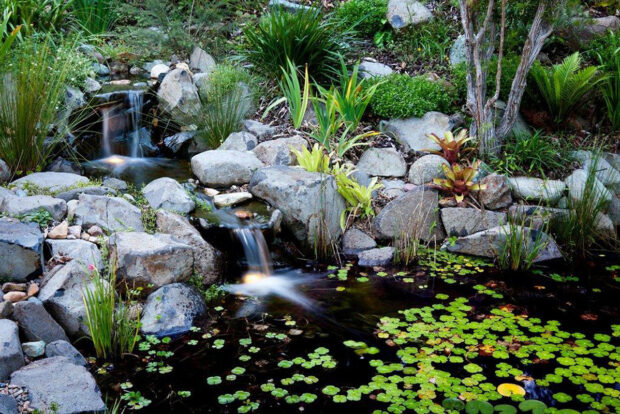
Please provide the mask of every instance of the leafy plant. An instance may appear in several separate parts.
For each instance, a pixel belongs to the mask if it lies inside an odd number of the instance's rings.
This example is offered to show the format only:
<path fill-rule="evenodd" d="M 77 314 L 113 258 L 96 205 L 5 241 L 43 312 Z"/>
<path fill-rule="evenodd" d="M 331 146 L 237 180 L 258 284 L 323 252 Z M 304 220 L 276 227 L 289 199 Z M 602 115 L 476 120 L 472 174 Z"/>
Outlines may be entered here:
<path fill-rule="evenodd" d="M 115 0 L 72 0 L 69 2 L 72 7 L 73 14 L 82 29 L 92 35 L 107 33 L 112 26 L 116 18 L 115 7 Z"/>
<path fill-rule="evenodd" d="M 330 158 L 319 144 L 314 144 L 310 152 L 305 146 L 301 151 L 299 151 L 291 147 L 291 150 L 295 155 L 300 166 L 310 172 L 330 173 Z"/>
<path fill-rule="evenodd" d="M 244 31 L 245 39 L 245 46 L 242 54 L 257 70 L 270 77 L 278 76 L 281 72 L 280 67 L 287 68 L 289 60 L 296 67 L 302 67 L 306 65 L 311 76 L 316 79 L 332 77 L 337 72 L 339 55 L 346 56 L 351 45 L 353 33 L 351 29 L 343 30 L 337 30 L 337 24 L 329 15 L 324 17 L 318 7 L 312 7 L 292 13 L 287 12 L 277 6 L 261 18 L 258 25 L 248 25 Z"/>
<path fill-rule="evenodd" d="M 329 150 L 332 139 L 343 124 L 341 117 L 337 114 L 335 101 L 332 99 L 325 100 L 320 98 L 312 97 L 312 103 L 317 122 L 317 125 L 309 135 Z"/>
<path fill-rule="evenodd" d="M 562 63 L 555 65 L 550 68 L 546 68 L 538 63 L 533 66 L 531 70 L 531 74 L 538 88 L 538 90 L 555 122 L 560 123 L 573 113 L 582 102 L 586 95 L 600 82 L 605 79 L 599 75 L 597 66 L 589 66 L 581 69 L 582 58 L 580 54 L 577 52 L 564 59 Z"/>
<path fill-rule="evenodd" d="M 458 164 L 455 164 L 450 167 L 446 165 L 442 165 L 446 179 L 435 178 L 433 181 L 434 185 L 440 190 L 451 194 L 455 198 L 457 202 L 461 202 L 473 192 L 485 189 L 485 185 L 472 182 L 480 166 L 481 162 L 480 159 L 473 164 L 465 167 Z"/>
<path fill-rule="evenodd" d="M 343 28 L 353 28 L 361 35 L 371 38 L 384 27 L 386 22 L 387 6 L 387 0 L 349 0 L 340 4 L 336 10 L 334 18 L 337 20 L 339 26 Z"/>
<path fill-rule="evenodd" d="M 55 32 L 62 28 L 63 24 L 67 19 L 67 11 L 73 1 L 57 0 L 0 0 L 0 10 L 4 10 L 4 17 L 9 16 L 8 23 L 11 31 L 22 25 L 22 34 L 27 35 L 31 34 L 35 31 L 48 32 Z"/>
<path fill-rule="evenodd" d="M 377 182 L 377 177 L 372 178 L 368 186 L 363 186 L 349 176 L 353 171 L 349 168 L 337 165 L 334 169 L 334 175 L 336 180 L 338 192 L 345 200 L 347 207 L 342 213 L 340 220 L 341 228 L 345 229 L 350 220 L 358 217 L 362 219 L 376 216 L 372 205 L 372 196 L 373 192 L 383 187 L 383 185 Z"/>
<path fill-rule="evenodd" d="M 503 244 L 501 249 L 498 253 L 498 264 L 501 269 L 508 269 L 514 271 L 526 271 L 530 269 L 542 250 L 548 245 L 549 241 L 545 234 L 546 227 L 539 229 L 531 229 L 526 227 L 526 218 L 524 214 L 520 219 L 510 219 L 507 224 L 502 227 L 502 240 Z"/>
<path fill-rule="evenodd" d="M 414 77 L 404 74 L 393 74 L 373 82 L 382 82 L 377 88 L 370 102 L 371 112 L 377 116 L 385 118 L 407 118 L 413 116 L 420 117 L 430 111 L 448 112 L 452 99 L 446 87 L 441 82 L 433 82 L 421 76 Z"/>
<path fill-rule="evenodd" d="M 339 158 L 343 158 L 345 153 L 355 147 L 368 145 L 368 142 L 362 142 L 362 140 L 375 136 L 379 135 L 379 133 L 375 131 L 370 131 L 365 133 L 354 135 L 350 134 L 350 127 L 347 127 L 340 135 L 339 139 L 333 146 Z"/>
<path fill-rule="evenodd" d="M 461 149 L 464 152 L 469 152 L 473 150 L 470 146 L 470 148 L 463 149 L 464 145 L 475 138 L 467 136 L 467 130 L 463 129 L 457 134 L 456 139 L 451 131 L 444 132 L 444 137 L 440 137 L 433 133 L 428 136 L 441 147 L 441 151 L 430 151 L 443 157 L 451 164 L 455 164 L 460 160 L 461 154 Z"/>
<path fill-rule="evenodd" d="M 610 45 L 617 47 L 612 51 L 606 50 L 598 56 L 601 66 L 605 72 L 606 76 L 601 88 L 601 92 L 606 105 L 607 113 L 609 119 L 614 130 L 620 129 L 620 36 L 612 31 L 608 36 L 611 38 L 613 43 Z"/>
<path fill-rule="evenodd" d="M 8 28 L 8 24 L 11 13 L 5 10 L 3 19 L 0 23 L 0 59 L 3 59 L 8 53 L 13 43 L 17 37 L 22 27 L 23 26 L 19 25 L 10 31 Z"/>
<path fill-rule="evenodd" d="M 280 83 L 280 90 L 284 96 L 277 100 L 267 107 L 264 116 L 274 108 L 286 101 L 293 125 L 297 129 L 301 128 L 310 100 L 311 92 L 307 65 L 305 69 L 303 88 L 300 84 L 296 66 L 289 60 L 286 67 L 281 68 L 284 78 Z"/>

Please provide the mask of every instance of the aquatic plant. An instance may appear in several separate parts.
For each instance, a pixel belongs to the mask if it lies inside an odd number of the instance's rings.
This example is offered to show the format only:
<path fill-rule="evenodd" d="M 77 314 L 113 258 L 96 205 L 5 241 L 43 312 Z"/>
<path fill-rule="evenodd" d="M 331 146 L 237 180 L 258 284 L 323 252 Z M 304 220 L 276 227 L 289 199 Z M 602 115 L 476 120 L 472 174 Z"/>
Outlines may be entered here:
<path fill-rule="evenodd" d="M 463 128 L 455 138 L 451 131 L 444 132 L 444 136 L 440 137 L 432 132 L 429 136 L 429 138 L 439 145 L 441 149 L 440 151 L 434 150 L 429 152 L 442 156 L 451 164 L 457 163 L 460 159 L 462 153 L 471 152 L 474 148 L 472 147 L 468 148 L 464 148 L 465 144 L 472 141 L 475 138 L 467 136 L 467 130 Z"/>
<path fill-rule="evenodd" d="M 507 224 L 502 227 L 502 246 L 497 253 L 498 259 L 498 264 L 500 269 L 516 271 L 528 271 L 533 265 L 535 261 L 543 250 L 548 246 L 549 240 L 545 233 L 548 227 L 548 223 L 539 229 L 531 229 L 526 227 L 527 216 L 523 215 L 520 219 L 509 219 Z"/>
<path fill-rule="evenodd" d="M 458 164 L 455 164 L 450 167 L 442 165 L 446 179 L 434 178 L 433 181 L 434 185 L 441 191 L 451 194 L 457 202 L 461 202 L 473 192 L 485 189 L 486 187 L 484 184 L 474 183 L 473 180 L 479 169 L 481 163 L 480 159 L 473 164 L 465 167 Z"/>

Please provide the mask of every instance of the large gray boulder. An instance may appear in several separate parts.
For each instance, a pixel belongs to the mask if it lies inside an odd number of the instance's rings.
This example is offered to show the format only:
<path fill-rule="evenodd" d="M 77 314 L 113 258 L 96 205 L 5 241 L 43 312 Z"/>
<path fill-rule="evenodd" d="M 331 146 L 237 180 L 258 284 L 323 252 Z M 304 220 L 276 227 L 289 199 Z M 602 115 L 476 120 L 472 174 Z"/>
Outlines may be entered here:
<path fill-rule="evenodd" d="M 203 315 L 206 313 L 206 307 L 202 295 L 194 288 L 188 285 L 180 283 L 174 283 L 160 288 L 149 295 L 144 306 L 141 321 L 141 329 L 144 334 L 151 335 L 155 335 L 159 337 L 184 334 L 183 333 L 189 332 L 194 323 L 194 319 Z"/>
<path fill-rule="evenodd" d="M 357 169 L 371 176 L 392 177 L 404 177 L 407 171 L 407 165 L 402 155 L 396 150 L 392 148 L 370 148 L 363 153 L 357 164 Z"/>
<path fill-rule="evenodd" d="M 73 364 L 88 367 L 88 363 L 81 353 L 69 342 L 64 340 L 57 340 L 47 344 L 45 348 L 45 356 L 48 358 L 59 356 L 65 357 L 71 360 Z"/>
<path fill-rule="evenodd" d="M 38 172 L 23 177 L 12 182 L 12 184 L 22 188 L 25 186 L 31 186 L 43 190 L 54 192 L 58 192 L 66 190 L 76 186 L 83 185 L 89 181 L 88 178 L 73 173 L 53 172 Z"/>
<path fill-rule="evenodd" d="M 539 238 L 547 245 L 539 251 L 534 263 L 561 258 L 562 256 L 556 243 L 551 236 L 534 229 L 524 227 L 504 225 L 492 228 L 484 231 L 460 238 L 454 241 L 444 243 L 442 249 L 455 253 L 471 255 L 490 258 L 497 258 L 501 253 L 505 247 L 508 236 L 513 230 L 523 233 L 523 247 L 524 251 L 533 251 L 536 239 Z"/>
<path fill-rule="evenodd" d="M 59 221 L 63 219 L 67 212 L 67 206 L 64 200 L 44 195 L 35 195 L 37 196 L 15 197 L 5 197 L 0 210 L 10 216 L 17 217 L 25 216 L 30 214 L 34 214 L 41 211 L 47 211 L 55 221 Z"/>
<path fill-rule="evenodd" d="M 220 146 L 217 150 L 249 151 L 253 150 L 257 146 L 258 142 L 257 137 L 249 132 L 242 131 L 240 132 L 235 132 L 229 135 Z"/>
<path fill-rule="evenodd" d="M 206 73 L 211 71 L 215 68 L 216 64 L 214 58 L 201 48 L 196 46 L 193 50 L 190 59 L 189 65 L 191 70 L 198 70 L 199 72 Z"/>
<path fill-rule="evenodd" d="M 492 210 L 496 210 L 508 207 L 512 204 L 512 190 L 505 176 L 497 174 L 490 174 L 482 179 L 481 182 L 483 189 L 478 192 L 478 199 L 485 208 Z"/>
<path fill-rule="evenodd" d="M 413 163 L 409 172 L 409 181 L 414 184 L 419 185 L 425 184 L 431 182 L 436 178 L 445 178 L 443 167 L 444 165 L 450 167 L 450 165 L 446 159 L 438 155 L 433 154 L 429 155 L 426 155 L 420 158 Z"/>
<path fill-rule="evenodd" d="M 263 167 L 263 163 L 251 152 L 246 152 L 226 150 L 211 150 L 195 155 L 191 160 L 192 171 L 197 176 L 201 183 L 210 186 L 223 187 L 235 184 L 240 185 L 249 183 L 253 173 L 258 169 Z"/>
<path fill-rule="evenodd" d="M 373 227 L 378 237 L 383 240 L 391 240 L 403 236 L 408 236 L 425 241 L 435 240 L 440 241 L 446 237 L 439 220 L 438 204 L 439 198 L 436 190 L 419 186 L 387 204 L 376 217 L 373 221 Z"/>
<path fill-rule="evenodd" d="M 102 399 L 100 390 L 94 378 L 85 367 L 76 365 L 68 358 L 60 356 L 36 361 L 11 374 L 11 384 L 25 388 L 28 392 L 31 408 L 44 412 L 55 412 L 59 414 L 73 414 L 106 411 L 106 406 Z"/>
<path fill-rule="evenodd" d="M 36 223 L 22 223 L 16 220 L 15 219 L 0 219 L 0 278 L 11 280 L 24 280 L 29 276 L 37 274 L 42 269 L 43 245 L 43 235 Z"/>
<path fill-rule="evenodd" d="M 180 183 L 172 178 L 162 177 L 151 182 L 142 189 L 142 192 L 151 207 L 155 209 L 163 209 L 173 211 L 184 214 L 191 212 L 195 207 L 195 203 Z"/>
<path fill-rule="evenodd" d="M 362 251 L 358 255 L 359 259 L 357 264 L 361 267 L 365 267 L 386 266 L 392 263 L 394 255 L 394 247 L 389 247 L 377 248 Z"/>
<path fill-rule="evenodd" d="M 210 244 L 202 238 L 199 231 L 193 226 L 189 222 L 186 218 L 171 212 L 160 210 L 156 212 L 156 222 L 158 230 L 163 233 L 169 234 L 179 241 L 195 248 L 194 255 L 194 269 L 202 278 L 204 284 L 212 284 L 219 278 L 221 266 L 221 253 Z"/>
<path fill-rule="evenodd" d="M 302 169 L 280 166 L 261 168 L 254 174 L 250 183 L 250 191 L 253 195 L 266 201 L 283 213 L 285 226 L 291 231 L 297 240 L 307 242 L 310 246 L 322 235 L 328 240 L 338 240 L 341 234 L 340 223 L 340 217 L 345 208 L 345 202 L 338 192 L 334 177 L 325 174 L 308 172 Z"/>
<path fill-rule="evenodd" d="M 376 241 L 371 237 L 359 229 L 357 228 L 351 228 L 344 233 L 342 242 L 343 254 L 349 256 L 356 256 L 361 252 L 367 250 L 373 249 L 377 247 Z"/>
<path fill-rule="evenodd" d="M 400 29 L 410 25 L 415 25 L 430 20 L 433 16 L 430 10 L 420 2 L 416 0 L 389 0 L 388 3 L 387 20 L 394 29 Z"/>
<path fill-rule="evenodd" d="M 40 300 L 35 298 L 30 298 L 29 300 L 19 302 L 14 305 L 13 319 L 18 323 L 25 338 L 29 341 L 42 341 L 49 343 L 58 340 L 68 340 L 63 328 L 54 320 L 46 310 Z"/>
<path fill-rule="evenodd" d="M 161 109 L 165 112 L 169 113 L 173 118 L 179 122 L 187 122 L 199 113 L 201 106 L 200 98 L 191 73 L 183 67 L 179 67 L 167 73 L 162 81 L 158 91 L 158 96 Z"/>
<path fill-rule="evenodd" d="M 529 177 L 512 177 L 507 180 L 513 192 L 513 197 L 519 199 L 529 201 L 540 202 L 553 205 L 553 204 L 557 203 L 564 193 L 566 186 L 561 180 L 544 180 L 539 178 Z"/>
<path fill-rule="evenodd" d="M 94 265 L 99 270 L 101 270 L 103 266 L 102 254 L 96 244 L 83 240 L 59 240 L 47 239 L 46 243 L 51 253 L 51 256 L 57 258 L 69 258 L 80 263 L 80 264 L 86 268 L 90 265 Z"/>
<path fill-rule="evenodd" d="M 430 133 L 434 133 L 439 136 L 443 136 L 444 132 L 451 130 L 451 124 L 450 117 L 444 114 L 437 112 L 428 112 L 421 118 L 393 119 L 382 124 L 383 131 L 394 136 L 397 141 L 407 150 L 415 152 L 425 152 L 429 150 L 439 150 L 440 148 L 438 144 L 429 138 Z"/>
<path fill-rule="evenodd" d="M 575 151 L 571 154 L 581 163 L 581 168 L 585 171 L 595 171 L 596 178 L 605 186 L 613 190 L 620 190 L 620 172 L 609 162 L 603 157 L 596 157 L 589 151 L 579 150 L 581 151 Z"/>
<path fill-rule="evenodd" d="M 144 229 L 142 222 L 140 209 L 133 205 L 123 198 L 116 197 L 98 196 L 82 194 L 79 198 L 79 203 L 75 213 L 76 224 L 81 225 L 84 229 L 96 225 L 107 231 L 124 231 L 128 230 L 143 231 Z"/>
<path fill-rule="evenodd" d="M 586 193 L 588 182 L 588 172 L 582 169 L 577 169 L 565 180 L 569 193 L 570 198 L 574 201 L 578 201 L 582 199 Z M 611 192 L 596 178 L 592 178 L 591 183 L 592 187 L 589 191 L 591 192 L 593 199 L 600 200 L 600 202 L 611 203 L 613 196 Z"/>
<path fill-rule="evenodd" d="M 506 224 L 506 214 L 496 212 L 480 210 L 472 208 L 442 208 L 441 213 L 442 222 L 448 236 L 465 236 L 505 224 Z"/>
<path fill-rule="evenodd" d="M 293 148 L 297 151 L 301 151 L 307 147 L 307 142 L 302 138 L 298 136 L 286 138 L 281 138 L 264 142 L 255 147 L 253 151 L 257 158 L 267 166 L 280 165 L 294 165 L 297 161 L 296 156 L 292 151 Z"/>
<path fill-rule="evenodd" d="M 56 266 L 46 278 L 45 282 L 40 291 L 38 297 L 52 316 L 64 329 L 67 334 L 72 337 L 84 335 L 89 335 L 89 331 L 86 321 L 86 312 L 83 300 L 83 292 L 87 290 L 92 290 L 94 285 L 90 275 L 89 270 L 77 261 L 71 261 L 66 264 L 61 266 Z"/>
<path fill-rule="evenodd" d="M 193 272 L 194 262 L 194 248 L 178 241 L 168 234 L 157 234 L 153 235 L 141 232 L 120 232 L 112 235 L 110 239 L 111 256 L 115 261 L 119 277 L 123 277 L 131 284 L 135 284 L 139 286 L 149 286 L 160 287 L 172 283 L 189 280 Z"/>
<path fill-rule="evenodd" d="M 19 414 L 17 399 L 10 395 L 6 394 L 0 394 L 0 413 L 5 414 Z"/>
<path fill-rule="evenodd" d="M 24 364 L 24 358 L 19 338 L 18 325 L 14 322 L 7 319 L 0 319 L 0 381 L 8 380 L 13 372 L 21 368 Z"/>
<path fill-rule="evenodd" d="M 164 138 L 164 143 L 165 147 L 172 151 L 173 153 L 177 153 L 184 147 L 186 143 L 191 142 L 197 132 L 193 131 L 183 131 L 174 135 Z"/>

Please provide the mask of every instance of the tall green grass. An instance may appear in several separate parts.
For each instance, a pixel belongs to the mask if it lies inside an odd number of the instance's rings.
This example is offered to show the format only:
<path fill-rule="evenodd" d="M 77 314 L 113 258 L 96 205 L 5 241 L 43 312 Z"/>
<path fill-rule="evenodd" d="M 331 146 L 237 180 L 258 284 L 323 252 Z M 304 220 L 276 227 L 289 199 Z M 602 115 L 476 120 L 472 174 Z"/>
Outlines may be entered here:
<path fill-rule="evenodd" d="M 501 269 L 515 271 L 529 271 L 542 251 L 549 244 L 549 240 L 545 232 L 546 226 L 540 229 L 531 229 L 526 227 L 526 216 L 524 215 L 519 219 L 511 219 L 502 229 L 504 238 L 502 247 L 498 252 L 498 265 Z"/>
<path fill-rule="evenodd" d="M 116 18 L 115 5 L 117 0 L 70 0 L 74 18 L 83 30 L 92 35 L 107 33 L 112 26 Z"/>

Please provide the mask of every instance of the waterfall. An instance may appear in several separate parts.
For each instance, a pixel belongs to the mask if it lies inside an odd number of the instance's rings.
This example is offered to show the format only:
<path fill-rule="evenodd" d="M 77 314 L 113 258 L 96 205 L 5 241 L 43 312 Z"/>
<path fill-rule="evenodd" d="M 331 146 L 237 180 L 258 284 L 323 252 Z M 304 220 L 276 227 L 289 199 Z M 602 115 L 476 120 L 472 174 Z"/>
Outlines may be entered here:
<path fill-rule="evenodd" d="M 110 126 L 110 118 L 113 108 L 108 106 L 100 109 L 102 116 L 102 145 L 103 157 L 108 157 L 112 155 L 111 135 Z"/>
<path fill-rule="evenodd" d="M 142 149 L 140 143 L 140 123 L 143 105 L 144 95 L 142 90 L 132 90 L 128 92 L 129 109 L 128 112 L 131 117 L 132 134 L 130 143 L 129 154 L 131 158 L 142 158 L 143 156 Z"/>
<path fill-rule="evenodd" d="M 240 241 L 243 247 L 248 266 L 248 273 L 259 273 L 265 276 L 269 276 L 272 274 L 270 254 L 266 241 L 260 229 L 246 228 L 238 228 L 233 230 L 234 233 Z"/>

